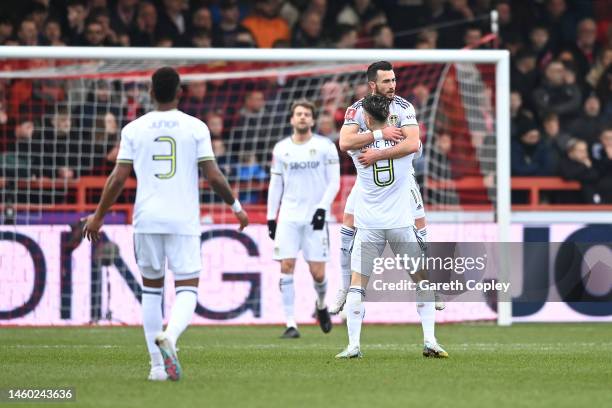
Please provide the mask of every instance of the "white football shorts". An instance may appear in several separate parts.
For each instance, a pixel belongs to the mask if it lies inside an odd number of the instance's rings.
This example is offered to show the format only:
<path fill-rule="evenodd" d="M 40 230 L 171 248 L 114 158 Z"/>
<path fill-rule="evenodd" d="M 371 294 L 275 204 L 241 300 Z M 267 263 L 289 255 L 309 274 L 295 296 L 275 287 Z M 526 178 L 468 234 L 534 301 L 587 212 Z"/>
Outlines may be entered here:
<path fill-rule="evenodd" d="M 327 223 L 322 230 L 313 230 L 312 225 L 308 222 L 296 222 L 290 221 L 284 222 L 280 221 L 277 226 L 274 244 L 274 250 L 273 259 L 277 260 L 297 258 L 297 254 L 301 250 L 306 261 L 319 262 L 327 262 L 329 259 L 329 235 Z"/>
<path fill-rule="evenodd" d="M 201 253 L 200 236 L 190 235 L 164 234 L 156 234 L 136 233 L 134 236 L 134 245 L 136 261 L 143 277 L 150 279 L 158 279 L 164 277 L 166 260 L 167 259 L 169 268 L 174 274 L 176 280 L 184 280 L 199 277 L 202 266 L 201 261 Z"/>
<path fill-rule="evenodd" d="M 412 226 L 408 227 L 389 229 L 368 229 L 358 228 L 355 237 L 351 254 L 351 270 L 365 276 L 370 277 L 373 271 L 374 259 L 381 256 L 387 243 L 388 242 L 393 253 L 402 257 L 406 255 L 410 257 L 421 257 L 421 251 L 416 239 L 414 228 Z"/>

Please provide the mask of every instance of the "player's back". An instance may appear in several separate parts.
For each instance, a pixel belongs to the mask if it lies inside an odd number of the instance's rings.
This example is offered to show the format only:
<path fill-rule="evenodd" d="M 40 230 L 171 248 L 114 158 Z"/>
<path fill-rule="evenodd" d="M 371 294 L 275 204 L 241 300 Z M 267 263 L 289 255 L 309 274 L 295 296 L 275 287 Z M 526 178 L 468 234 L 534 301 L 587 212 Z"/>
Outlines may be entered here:
<path fill-rule="evenodd" d="M 150 112 L 130 123 L 123 129 L 119 160 L 130 155 L 137 180 L 137 190 L 134 215 L 134 230 L 139 233 L 167 233 L 189 235 L 199 235 L 199 206 L 198 161 L 213 158 L 208 128 L 203 122 L 178 110 Z"/>
<path fill-rule="evenodd" d="M 357 170 L 357 182 L 358 190 L 355 205 L 355 224 L 356 228 L 373 229 L 387 229 L 408 227 L 414 225 L 414 220 L 411 210 L 411 188 L 414 182 L 414 178 L 411 171 L 412 167 L 413 154 L 398 159 L 377 161 L 373 166 L 365 167 L 358 162 L 359 151 L 350 152 Z M 372 143 L 364 148 L 383 149 L 391 147 L 395 143 L 384 140 L 380 140 Z"/>

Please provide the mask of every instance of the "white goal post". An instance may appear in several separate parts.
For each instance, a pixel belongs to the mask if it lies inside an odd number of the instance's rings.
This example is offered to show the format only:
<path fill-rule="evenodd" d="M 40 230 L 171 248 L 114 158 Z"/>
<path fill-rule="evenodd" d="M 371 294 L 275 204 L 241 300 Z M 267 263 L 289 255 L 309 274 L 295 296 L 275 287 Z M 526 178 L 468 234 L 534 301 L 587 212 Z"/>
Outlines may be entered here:
<path fill-rule="evenodd" d="M 251 61 L 272 62 L 367 63 L 377 60 L 385 60 L 393 62 L 440 63 L 483 63 L 495 65 L 495 128 L 496 150 L 495 160 L 496 180 L 495 221 L 498 227 L 498 242 L 510 242 L 511 199 L 510 192 L 510 53 L 506 50 L 389 50 L 367 49 L 352 50 L 330 49 L 229 49 L 213 48 L 207 49 L 179 48 L 165 49 L 161 48 L 81 47 L 40 47 L 2 46 L 0 50 L 0 60 L 15 59 L 64 59 L 87 60 L 114 60 L 180 62 Z M 498 301 L 498 325 L 510 325 L 512 320 L 511 294 L 500 294 Z M 509 276 L 507 259 L 502 252 L 501 280 L 507 281 Z"/>

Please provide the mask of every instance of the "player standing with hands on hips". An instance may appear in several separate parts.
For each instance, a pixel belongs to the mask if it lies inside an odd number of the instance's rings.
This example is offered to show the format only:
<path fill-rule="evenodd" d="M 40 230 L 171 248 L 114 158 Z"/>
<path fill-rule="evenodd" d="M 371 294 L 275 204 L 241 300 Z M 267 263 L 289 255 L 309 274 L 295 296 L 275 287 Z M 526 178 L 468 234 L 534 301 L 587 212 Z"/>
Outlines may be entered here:
<path fill-rule="evenodd" d="M 143 280 L 142 304 L 144 333 L 151 360 L 151 369 L 148 379 L 153 381 L 180 380 L 182 373 L 176 350 L 176 342 L 191 320 L 197 304 L 197 290 L 201 271 L 198 166 L 212 188 L 233 210 L 242 231 L 248 224 L 248 218 L 217 165 L 213 154 L 209 129 L 203 122 L 178 110 L 177 107 L 181 92 L 179 75 L 173 68 L 165 67 L 157 70 L 152 76 L 151 95 L 157 108 L 123 127 L 117 162 L 107 181 L 95 213 L 86 218 L 83 233 L 90 241 L 97 241 L 104 217 L 121 192 L 125 182 L 134 168 L 137 180 L 137 188 L 133 219 L 135 255 Z M 174 275 L 176 295 L 166 330 L 163 332 L 162 301 L 166 259 Z"/>
<path fill-rule="evenodd" d="M 314 281 L 314 288 L 317 294 L 316 312 L 320 327 L 325 334 L 333 328 L 325 301 L 327 282 L 325 274 L 325 264 L 329 258 L 329 237 L 326 219 L 329 213 L 331 205 L 340 187 L 340 172 L 338 151 L 334 145 L 328 138 L 311 133 L 314 122 L 314 105 L 306 100 L 297 100 L 292 104 L 290 122 L 293 128 L 293 134 L 277 143 L 274 148 L 267 204 L 267 220 L 270 238 L 274 240 L 274 259 L 280 261 L 281 267 L 280 287 L 284 312 L 286 319 L 286 329 L 281 338 L 296 338 L 300 336 L 294 314 L 294 303 L 295 293 L 293 276 L 297 254 L 301 249 Z"/>

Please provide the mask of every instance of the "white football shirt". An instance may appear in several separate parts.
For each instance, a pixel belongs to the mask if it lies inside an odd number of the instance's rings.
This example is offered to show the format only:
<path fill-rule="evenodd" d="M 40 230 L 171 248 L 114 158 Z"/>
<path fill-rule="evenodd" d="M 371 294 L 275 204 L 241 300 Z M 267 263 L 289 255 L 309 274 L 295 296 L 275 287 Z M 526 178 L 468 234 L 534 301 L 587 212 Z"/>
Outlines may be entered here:
<path fill-rule="evenodd" d="M 414 177 L 411 170 L 414 153 L 398 159 L 382 160 L 367 168 L 361 165 L 358 160 L 360 151 L 349 151 L 357 171 L 357 179 L 353 188 L 356 189 L 354 215 L 356 227 L 366 229 L 387 229 L 408 227 L 414 225 L 414 218 L 411 205 L 411 189 L 414 185 Z M 382 150 L 392 147 L 396 143 L 384 140 L 378 140 L 364 147 Z"/>
<path fill-rule="evenodd" d="M 336 147 L 329 138 L 314 134 L 307 142 L 300 144 L 294 142 L 290 136 L 278 142 L 274 147 L 271 173 L 282 176 L 283 186 L 283 191 L 278 219 L 280 221 L 310 222 L 323 197 L 329 183 L 328 169 L 333 166 L 334 171 L 339 171 L 339 157 Z M 329 215 L 329 205 L 325 209 Z"/>
<path fill-rule="evenodd" d="M 214 160 L 209 129 L 202 121 L 178 110 L 150 112 L 131 122 L 122 129 L 120 146 L 117 161 L 132 164 L 137 178 L 137 189 L 133 220 L 135 233 L 148 233 L 194 235 L 200 235 L 199 205 L 198 163 L 207 160 Z"/>

